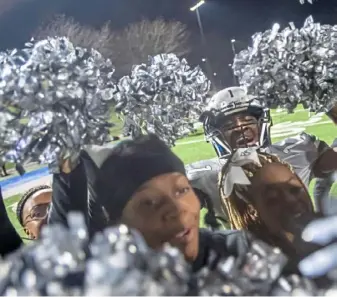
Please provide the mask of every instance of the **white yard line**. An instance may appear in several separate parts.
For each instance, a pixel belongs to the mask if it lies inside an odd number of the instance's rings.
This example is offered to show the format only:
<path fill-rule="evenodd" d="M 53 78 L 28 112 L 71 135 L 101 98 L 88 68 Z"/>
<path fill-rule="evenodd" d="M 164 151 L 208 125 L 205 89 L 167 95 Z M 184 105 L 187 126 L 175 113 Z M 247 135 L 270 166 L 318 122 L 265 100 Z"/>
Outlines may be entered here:
<path fill-rule="evenodd" d="M 195 143 L 204 142 L 206 141 L 203 139 L 199 139 L 201 140 L 194 140 L 185 142 L 181 142 L 175 144 L 178 146 L 179 145 L 186 145 Z"/>
<path fill-rule="evenodd" d="M 305 131 L 307 127 L 319 125 L 327 124 L 331 123 L 330 119 L 325 121 L 315 122 L 309 122 L 308 120 L 308 124 L 302 127 L 302 124 L 306 122 L 303 121 L 295 122 L 290 123 L 286 126 L 281 123 L 276 124 L 272 127 L 271 132 L 272 136 L 275 137 L 279 137 L 284 135 L 277 135 L 282 132 L 286 131 L 288 132 L 286 136 L 290 136 L 295 135 L 298 133 L 297 129 L 300 128 L 300 129 Z M 184 142 L 180 142 L 176 143 L 177 147 L 179 145 L 186 145 L 196 143 L 205 142 L 205 139 L 196 139 L 198 140 L 193 140 Z"/>

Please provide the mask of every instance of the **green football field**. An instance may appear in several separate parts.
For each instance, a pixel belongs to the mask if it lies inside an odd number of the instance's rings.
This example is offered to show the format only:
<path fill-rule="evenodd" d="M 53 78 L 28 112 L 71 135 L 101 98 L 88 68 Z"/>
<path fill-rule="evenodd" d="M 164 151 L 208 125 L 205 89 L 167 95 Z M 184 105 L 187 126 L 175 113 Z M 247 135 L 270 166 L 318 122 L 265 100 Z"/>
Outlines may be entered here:
<path fill-rule="evenodd" d="M 284 139 L 286 137 L 293 136 L 303 131 L 317 136 L 322 140 L 326 141 L 330 145 L 337 136 L 337 130 L 325 114 L 317 114 L 319 115 L 310 114 L 305 110 L 299 108 L 292 114 L 287 114 L 287 112 L 279 110 L 274 110 L 272 113 L 273 122 L 272 133 L 272 138 L 274 142 Z M 176 147 L 173 148 L 174 152 L 187 164 L 196 161 L 204 159 L 211 158 L 215 156 L 212 146 L 204 141 L 204 137 L 201 128 L 197 133 L 178 141 Z M 20 195 L 16 195 L 5 200 L 8 212 L 12 222 L 20 233 L 23 234 L 12 206 L 20 199 Z M 120 134 L 122 124 L 119 123 L 113 130 L 114 135 Z M 314 181 L 309 188 L 311 192 L 314 184 Z M 336 184 L 333 189 L 333 192 L 337 192 Z"/>

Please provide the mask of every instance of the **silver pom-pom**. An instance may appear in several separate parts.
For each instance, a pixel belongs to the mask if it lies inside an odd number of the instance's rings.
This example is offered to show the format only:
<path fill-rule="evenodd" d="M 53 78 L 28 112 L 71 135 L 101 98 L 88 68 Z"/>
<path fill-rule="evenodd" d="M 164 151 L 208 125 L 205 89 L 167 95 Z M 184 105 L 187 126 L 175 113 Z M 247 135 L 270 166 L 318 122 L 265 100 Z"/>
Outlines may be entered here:
<path fill-rule="evenodd" d="M 280 32 L 280 25 L 275 24 L 271 30 L 254 34 L 252 46 L 236 55 L 233 66 L 234 72 L 239 79 L 241 84 L 246 86 L 251 94 L 264 99 L 269 106 L 274 107 L 278 106 L 286 108 L 290 112 L 299 104 L 315 112 L 326 111 L 333 106 L 337 96 L 337 26 L 323 25 L 314 22 L 312 17 L 308 17 L 302 28 L 296 28 L 293 23 Z"/>
<path fill-rule="evenodd" d="M 101 233 L 96 234 L 93 239 L 89 241 L 84 219 L 81 214 L 74 213 L 69 215 L 68 221 L 69 229 L 58 225 L 48 226 L 43 229 L 41 241 L 25 246 L 17 252 L 0 262 L 0 291 L 2 296 L 10 295 L 35 296 L 118 296 L 164 296 L 183 295 L 187 292 L 190 269 L 183 257 L 177 250 L 171 247 L 165 247 L 160 253 L 149 249 L 139 234 L 123 225 L 105 230 Z"/>
<path fill-rule="evenodd" d="M 175 140 L 184 136 L 194 130 L 193 124 L 197 121 L 205 105 L 206 97 L 210 87 L 210 83 L 202 71 L 200 67 L 191 68 L 185 59 L 180 60 L 175 54 L 162 54 L 149 58 L 148 64 L 137 65 L 133 67 L 131 75 L 124 77 L 119 81 L 118 88 L 118 92 L 115 97 L 117 103 L 116 110 L 132 119 L 134 123 L 146 133 L 154 133 L 158 135 L 170 145 L 174 145 Z"/>
<path fill-rule="evenodd" d="M 254 241 L 251 245 L 251 247 L 246 256 L 241 259 L 236 259 L 233 257 L 224 258 L 219 261 L 213 271 L 208 271 L 208 267 L 204 268 L 199 274 L 199 281 L 202 285 L 200 289 L 201 296 L 231 296 L 268 295 L 275 282 L 281 275 L 281 273 L 286 264 L 287 260 L 280 250 L 272 247 L 260 241 Z"/>
<path fill-rule="evenodd" d="M 209 296 L 264 296 L 268 295 L 281 296 L 296 296 L 300 294 L 306 296 L 322 296 L 336 292 L 336 279 L 332 278 L 331 284 L 327 283 L 325 287 L 317 290 L 314 282 L 299 275 L 292 275 L 285 277 L 282 272 L 288 260 L 280 250 L 257 240 L 252 241 L 246 254 L 238 258 L 225 254 L 221 256 L 209 247 L 203 259 L 204 267 L 194 274 L 182 255 L 177 249 L 165 245 L 162 250 L 158 251 L 151 250 L 138 232 L 130 229 L 124 225 L 108 228 L 89 239 L 88 233 L 83 215 L 79 213 L 69 213 L 68 218 L 68 228 L 58 225 L 45 226 L 41 234 L 41 239 L 23 247 L 6 258 L 0 261 L 0 296 L 164 296 L 190 296 L 194 295 Z"/>
<path fill-rule="evenodd" d="M 104 59 L 100 53 L 93 49 L 87 49 L 76 47 L 66 38 L 50 38 L 36 42 L 33 40 L 20 50 L 15 50 L 0 54 L 0 111 L 3 124 L 0 129 L 1 150 L 5 152 L 5 159 L 14 162 L 23 161 L 28 159 L 50 164 L 55 170 L 60 159 L 76 154 L 84 145 L 93 144 L 102 144 L 109 140 L 109 103 L 113 98 L 116 87 L 112 80 L 114 70 L 109 60 Z"/>
<path fill-rule="evenodd" d="M 306 3 L 307 2 L 311 4 L 313 4 L 313 0 L 299 0 L 302 5 Z"/>

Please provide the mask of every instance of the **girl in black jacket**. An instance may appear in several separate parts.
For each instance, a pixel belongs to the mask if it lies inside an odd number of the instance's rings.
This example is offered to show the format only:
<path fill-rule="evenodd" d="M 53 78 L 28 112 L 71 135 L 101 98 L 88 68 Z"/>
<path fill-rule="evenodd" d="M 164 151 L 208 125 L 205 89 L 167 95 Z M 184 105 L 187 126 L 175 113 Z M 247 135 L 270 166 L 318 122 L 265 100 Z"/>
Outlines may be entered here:
<path fill-rule="evenodd" d="M 114 147 L 99 167 L 94 163 L 88 153 L 82 152 L 82 159 L 85 165 L 90 199 L 103 206 L 103 211 L 106 217 L 107 224 L 111 225 L 123 223 L 140 231 L 149 246 L 155 249 L 160 249 L 165 243 L 169 243 L 181 250 L 187 260 L 193 264 L 196 271 L 206 263 L 210 250 L 215 250 L 219 256 L 230 255 L 238 256 L 245 255 L 249 247 L 248 235 L 243 232 L 231 231 L 214 233 L 207 230 L 199 230 L 200 203 L 187 178 L 183 162 L 155 135 L 149 135 L 140 137 L 134 140 L 125 140 Z"/>
<path fill-rule="evenodd" d="M 92 234 L 103 229 L 109 225 L 124 223 L 140 231 L 150 246 L 155 249 L 160 248 L 164 243 L 168 242 L 177 247 L 184 253 L 186 258 L 194 263 L 194 269 L 197 270 L 204 265 L 211 249 L 215 249 L 219 255 L 245 255 L 249 245 L 248 235 L 243 232 L 234 231 L 212 232 L 208 230 L 199 230 L 199 223 L 200 203 L 186 176 L 183 162 L 155 135 L 149 135 L 140 137 L 134 140 L 126 140 L 111 148 L 96 150 L 91 148 L 81 152 L 79 165 L 72 172 L 54 175 L 53 184 L 53 201 L 49 216 L 49 223 L 62 223 L 66 225 L 67 212 L 76 210 L 80 211 L 85 215 L 89 229 Z"/>

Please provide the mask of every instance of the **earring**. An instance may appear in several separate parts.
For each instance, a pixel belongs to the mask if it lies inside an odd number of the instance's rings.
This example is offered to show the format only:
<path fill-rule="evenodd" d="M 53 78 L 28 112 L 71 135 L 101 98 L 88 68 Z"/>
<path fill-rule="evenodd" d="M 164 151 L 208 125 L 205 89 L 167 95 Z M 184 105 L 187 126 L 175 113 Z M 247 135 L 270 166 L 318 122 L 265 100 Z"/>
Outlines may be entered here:
<path fill-rule="evenodd" d="M 247 207 L 249 207 L 249 210 L 253 216 L 257 217 L 258 215 L 257 211 L 251 204 Z"/>

